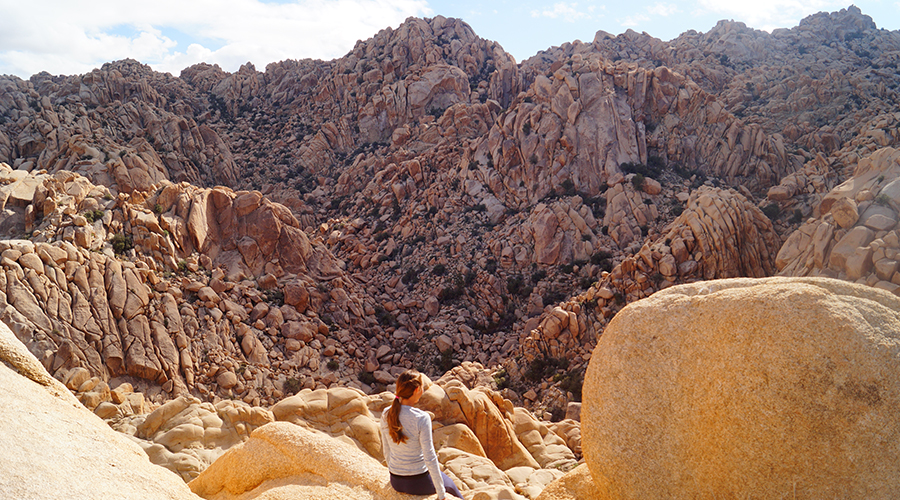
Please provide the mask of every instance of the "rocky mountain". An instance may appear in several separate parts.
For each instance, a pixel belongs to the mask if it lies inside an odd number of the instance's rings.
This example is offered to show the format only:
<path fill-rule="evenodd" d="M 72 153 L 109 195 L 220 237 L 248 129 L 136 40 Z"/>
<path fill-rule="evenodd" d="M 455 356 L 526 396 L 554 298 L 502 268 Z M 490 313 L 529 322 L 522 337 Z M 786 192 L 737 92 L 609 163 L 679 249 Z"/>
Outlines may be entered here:
<path fill-rule="evenodd" d="M 285 401 L 346 387 L 374 399 L 406 368 L 416 367 L 438 381 L 457 365 L 481 364 L 480 386 L 517 437 L 518 406 L 566 427 L 556 433 L 576 458 L 581 452 L 576 417 L 583 375 L 598 339 L 620 308 L 677 284 L 732 277 L 823 276 L 853 281 L 899 293 L 900 261 L 898 166 L 900 32 L 879 30 L 871 18 L 854 8 L 808 17 L 795 28 L 765 33 L 725 20 L 705 34 L 690 31 L 668 42 L 632 32 L 554 47 L 518 63 L 497 44 L 480 38 L 461 19 L 409 19 L 396 29 L 385 29 L 333 61 L 290 60 L 232 73 L 201 63 L 174 77 L 131 60 L 113 62 L 82 76 L 0 77 L 0 289 L 0 317 L 52 375 L 115 427 L 145 444 L 148 454 L 190 479 L 275 414 Z M 211 451 L 179 456 L 189 445 L 156 432 L 179 413 L 216 415 L 229 437 L 208 442 Z M 163 408 L 169 408 L 151 432 L 133 420 Z M 533 499 L 540 488 L 506 478 Z M 360 404 L 381 411 L 375 399 Z"/>

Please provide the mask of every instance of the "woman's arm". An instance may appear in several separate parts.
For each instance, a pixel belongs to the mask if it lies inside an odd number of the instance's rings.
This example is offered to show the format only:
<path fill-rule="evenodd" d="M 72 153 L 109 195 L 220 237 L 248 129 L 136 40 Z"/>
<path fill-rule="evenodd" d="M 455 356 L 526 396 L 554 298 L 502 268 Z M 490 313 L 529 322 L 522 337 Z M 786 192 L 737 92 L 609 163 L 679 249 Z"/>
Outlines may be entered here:
<path fill-rule="evenodd" d="M 419 419 L 418 427 L 419 435 L 419 440 L 425 462 L 439 499 L 445 499 L 446 493 L 438 462 L 433 444 L 432 429 L 430 418 L 426 414 Z"/>

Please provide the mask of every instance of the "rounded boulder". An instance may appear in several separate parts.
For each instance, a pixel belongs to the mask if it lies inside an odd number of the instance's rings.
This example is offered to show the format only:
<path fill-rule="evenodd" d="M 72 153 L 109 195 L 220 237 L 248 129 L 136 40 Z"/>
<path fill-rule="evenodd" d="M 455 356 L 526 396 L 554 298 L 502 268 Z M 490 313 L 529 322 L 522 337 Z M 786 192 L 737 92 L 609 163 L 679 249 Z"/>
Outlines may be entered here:
<path fill-rule="evenodd" d="M 612 498 L 894 498 L 900 490 L 900 334 L 900 298 L 867 286 L 821 278 L 767 278 L 708 281 L 672 287 L 626 307 L 610 322 L 593 353 L 584 382 L 582 415 L 584 455 L 595 484 Z"/>

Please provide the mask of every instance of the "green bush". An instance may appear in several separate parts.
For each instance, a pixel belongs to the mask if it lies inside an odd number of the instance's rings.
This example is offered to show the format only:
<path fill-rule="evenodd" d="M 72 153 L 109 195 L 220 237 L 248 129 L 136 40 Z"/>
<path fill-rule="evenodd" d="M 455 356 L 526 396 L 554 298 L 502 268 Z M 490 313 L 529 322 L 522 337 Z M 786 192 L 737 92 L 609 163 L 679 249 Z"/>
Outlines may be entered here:
<path fill-rule="evenodd" d="M 334 371 L 338 369 L 339 368 L 339 364 L 337 360 L 331 359 L 326 363 L 326 366 L 329 370 Z"/>
<path fill-rule="evenodd" d="M 112 246 L 115 253 L 120 255 L 135 247 L 132 240 L 129 236 L 119 233 L 114 235 L 111 241 Z"/>
<path fill-rule="evenodd" d="M 569 364 L 568 358 L 557 358 L 546 356 L 541 356 L 533 359 L 526 370 L 525 377 L 532 382 L 539 382 L 558 373 L 567 369 Z"/>
<path fill-rule="evenodd" d="M 299 379 L 293 377 L 287 379 L 284 384 L 283 388 L 286 395 L 293 395 L 300 391 L 302 385 Z"/>
<path fill-rule="evenodd" d="M 642 174 L 636 174 L 632 177 L 631 181 L 634 188 L 636 190 L 640 191 L 644 182 L 645 178 Z"/>
<path fill-rule="evenodd" d="M 762 208 L 762 212 L 771 220 L 774 221 L 780 214 L 780 206 L 776 203 L 771 203 L 766 206 Z"/>
<path fill-rule="evenodd" d="M 85 213 L 84 215 L 88 222 L 93 223 L 103 218 L 106 213 L 102 210 L 96 209 L 98 210 L 92 210 Z"/>
<path fill-rule="evenodd" d="M 373 372 L 361 371 L 358 374 L 359 381 L 367 385 L 373 385 L 376 381 Z"/>

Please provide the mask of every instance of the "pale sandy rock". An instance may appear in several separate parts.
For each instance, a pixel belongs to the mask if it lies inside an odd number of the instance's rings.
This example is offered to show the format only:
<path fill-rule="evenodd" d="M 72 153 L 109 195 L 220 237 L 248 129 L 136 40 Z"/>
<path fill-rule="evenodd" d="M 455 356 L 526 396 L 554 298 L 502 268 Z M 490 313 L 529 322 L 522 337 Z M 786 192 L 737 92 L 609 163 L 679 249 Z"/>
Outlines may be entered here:
<path fill-rule="evenodd" d="M 806 278 L 771 278 L 712 281 L 672 287 L 623 309 L 608 326 L 592 356 L 584 387 L 583 425 L 585 458 L 596 484 L 615 498 L 690 498 L 710 494 L 727 497 L 777 497 L 786 491 L 796 491 L 798 497 L 889 498 L 899 485 L 897 448 L 889 446 L 900 434 L 895 415 L 900 407 L 900 377 L 895 360 L 900 348 L 899 299 L 880 290 L 833 280 Z"/>
<path fill-rule="evenodd" d="M 835 245 L 832 249 L 829 260 L 829 266 L 838 270 L 845 270 L 849 260 L 850 260 L 859 248 L 865 247 L 875 238 L 875 233 L 866 227 L 858 226 L 847 232 Z"/>
<path fill-rule="evenodd" d="M 110 423 L 113 428 L 134 437 L 153 463 L 166 468 L 179 475 L 185 482 L 195 478 L 229 448 L 248 439 L 252 430 L 275 420 L 268 410 L 236 401 L 224 400 L 215 405 L 188 397 L 179 397 L 168 402 L 148 414 L 143 415 L 138 407 L 133 416 L 122 419 L 113 419 Z M 141 396 L 137 393 L 131 396 Z"/>
<path fill-rule="evenodd" d="M 831 214 L 838 225 L 843 228 L 850 228 L 856 223 L 859 218 L 859 215 L 856 202 L 854 200 L 847 198 L 841 198 L 834 203 L 831 207 Z"/>
<path fill-rule="evenodd" d="M 566 441 L 561 438 L 546 425 L 536 419 L 533 414 L 522 408 L 515 408 L 515 430 L 517 437 L 539 464 L 541 468 L 561 470 L 565 472 L 574 468 L 577 464 L 576 458 L 567 445 Z"/>
<path fill-rule="evenodd" d="M 110 429 L 106 423 L 79 404 L 63 386 L 52 378 L 5 325 L 0 326 L 0 378 L 4 388 L 0 413 L 4 425 L 0 437 L 0 443 L 7 450 L 0 461 L 0 493 L 4 498 L 55 499 L 59 498 L 90 499 L 101 497 L 136 499 L 198 499 L 176 475 L 152 464 L 137 445 L 124 436 Z M 77 460 L 59 460 L 62 456 L 77 457 Z"/>
<path fill-rule="evenodd" d="M 502 470 L 518 466 L 530 466 L 534 468 L 541 468 L 538 463 L 516 436 L 512 403 L 504 400 L 499 394 L 484 387 L 477 387 L 470 390 L 457 379 L 442 380 L 440 384 L 431 384 L 419 404 L 421 408 L 433 412 L 436 420 L 446 423 L 464 423 L 474 432 L 482 446 L 486 456 L 490 459 Z"/>
<path fill-rule="evenodd" d="M 294 424 L 315 429 L 350 443 L 371 456 L 379 460 L 383 458 L 378 424 L 368 407 L 368 399 L 360 391 L 342 387 L 313 390 L 305 389 L 293 396 L 284 399 L 271 408 L 276 420 L 290 422 Z"/>
<path fill-rule="evenodd" d="M 549 484 L 534 500 L 605 500 L 615 498 L 599 488 L 591 475 L 591 472 L 586 463 L 577 467 L 562 477 Z"/>
<path fill-rule="evenodd" d="M 470 454 L 454 448 L 443 448 L 438 453 L 439 461 L 446 467 L 446 472 L 465 496 L 487 500 L 501 499 L 518 500 L 524 500 L 522 496 L 516 493 L 515 486 L 506 474 L 502 471 L 490 460 L 484 457 Z"/>
<path fill-rule="evenodd" d="M 389 474 L 387 468 L 371 457 L 354 447 L 318 432 L 285 422 L 276 422 L 253 431 L 249 441 L 233 448 L 189 484 L 192 491 L 204 498 L 217 500 L 254 498 L 263 500 L 344 498 L 350 500 L 404 500 L 412 497 L 394 491 L 389 482 Z M 433 495 L 424 498 L 432 499 L 437 497 Z"/>

